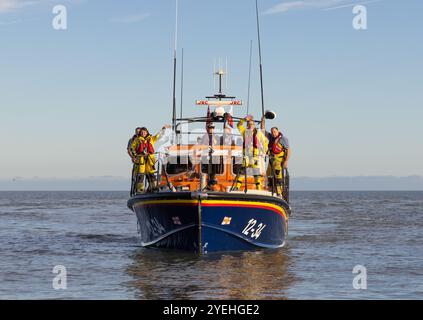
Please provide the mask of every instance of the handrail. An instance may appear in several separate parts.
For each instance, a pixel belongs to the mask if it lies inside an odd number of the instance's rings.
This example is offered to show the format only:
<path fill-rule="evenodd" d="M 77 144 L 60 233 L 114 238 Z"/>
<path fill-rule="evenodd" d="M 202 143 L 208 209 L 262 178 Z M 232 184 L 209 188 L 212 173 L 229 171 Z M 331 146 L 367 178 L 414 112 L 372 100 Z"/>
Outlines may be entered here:
<path fill-rule="evenodd" d="M 289 171 L 284 167 L 282 174 L 282 179 L 277 179 L 275 171 L 272 163 L 273 157 L 266 154 L 261 154 L 253 158 L 258 159 L 261 179 L 263 179 L 264 189 L 270 191 L 273 197 L 274 195 L 280 196 L 288 202 L 289 200 Z M 198 158 L 197 150 L 187 150 L 193 152 L 185 155 L 192 160 L 192 166 L 189 170 L 187 165 L 187 170 L 177 176 L 183 175 L 185 176 L 194 174 L 194 181 L 198 180 L 201 185 L 201 178 L 202 173 L 201 164 L 210 165 L 210 161 L 211 157 L 218 157 L 231 158 L 232 160 L 224 163 L 229 164 L 233 167 L 233 158 L 240 158 L 240 156 L 230 154 L 226 155 L 219 155 L 215 156 L 208 151 L 207 160 L 206 162 L 204 158 L 198 162 L 194 159 Z M 157 170 L 156 175 L 159 185 L 163 186 L 163 177 L 170 192 L 175 192 L 176 190 L 171 181 L 172 177 L 168 174 L 166 166 L 173 163 L 166 162 L 168 158 L 174 156 L 169 152 L 168 147 L 163 151 L 158 151 L 153 154 L 157 155 L 155 165 L 157 165 Z M 248 177 L 253 176 L 249 172 L 250 167 L 247 163 L 251 156 L 247 156 L 244 152 L 242 158 L 242 163 L 236 163 L 241 164 L 235 174 L 232 167 L 231 174 L 235 176 L 231 186 L 228 192 L 233 192 L 241 174 L 245 175 L 243 184 L 244 186 L 243 191 L 246 193 L 251 190 L 256 190 L 249 187 Z M 136 178 L 134 175 L 134 167 L 133 170 L 133 176 L 131 188 L 131 196 L 136 195 L 135 186 Z M 268 166 L 272 166 L 270 168 L 271 176 L 267 176 Z M 280 187 L 281 195 L 278 194 L 278 187 Z M 269 183 L 269 179 L 271 179 L 272 183 Z M 206 147 L 203 151 L 207 151 Z M 145 190 L 148 190 L 147 185 Z"/>

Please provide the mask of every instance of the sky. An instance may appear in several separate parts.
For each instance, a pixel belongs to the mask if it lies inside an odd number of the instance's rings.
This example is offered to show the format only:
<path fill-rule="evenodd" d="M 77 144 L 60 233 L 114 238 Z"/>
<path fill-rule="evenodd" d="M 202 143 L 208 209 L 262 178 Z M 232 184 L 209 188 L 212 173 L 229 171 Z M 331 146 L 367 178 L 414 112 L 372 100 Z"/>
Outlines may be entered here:
<path fill-rule="evenodd" d="M 130 175 L 131 164 L 126 153 L 126 144 L 136 126 L 146 126 L 154 133 L 171 120 L 172 94 L 172 71 L 175 23 L 175 0 L 81 0 L 77 1 L 25 0 L 0 0 L 0 179 L 11 179 L 15 177 L 66 178 L 102 176 L 126 176 Z M 291 175 L 308 177 L 387 175 L 402 176 L 423 174 L 423 60 L 423 0 L 390 0 L 368 1 L 340 0 L 259 0 L 261 25 L 265 105 L 276 112 L 278 117 L 267 125 L 280 127 L 290 141 L 293 153 L 290 163 Z M 184 47 L 184 116 L 205 116 L 205 110 L 194 105 L 194 101 L 213 93 L 213 62 L 220 57 L 228 62 L 228 93 L 247 101 L 250 40 L 254 48 L 252 76 L 251 112 L 258 118 L 260 110 L 259 72 L 254 0 L 179 0 L 178 63 Z M 67 30 L 55 30 L 52 26 L 54 6 L 59 4 L 67 7 Z M 353 29 L 353 6 L 362 3 L 367 9 L 367 30 Z M 245 107 L 237 110 L 236 115 L 245 116 Z"/>

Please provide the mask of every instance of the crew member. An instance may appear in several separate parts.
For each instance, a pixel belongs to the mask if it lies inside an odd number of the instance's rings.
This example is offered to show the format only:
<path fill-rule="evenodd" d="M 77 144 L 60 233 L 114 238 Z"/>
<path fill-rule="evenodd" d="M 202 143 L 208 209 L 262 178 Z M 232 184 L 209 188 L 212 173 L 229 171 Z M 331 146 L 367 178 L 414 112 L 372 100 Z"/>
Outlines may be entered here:
<path fill-rule="evenodd" d="M 136 179 L 139 169 L 139 164 L 135 163 L 136 161 L 135 162 L 136 157 L 132 150 L 132 145 L 136 138 L 140 136 L 141 132 L 141 128 L 139 127 L 138 126 L 135 130 L 135 134 L 129 139 L 127 146 L 127 152 L 130 157 L 133 164 L 132 171 L 131 193 L 133 196 L 135 187 Z"/>
<path fill-rule="evenodd" d="M 138 127 L 135 129 L 135 133 L 129 140 L 127 146 L 127 150 L 128 154 L 133 162 L 134 162 L 134 154 L 132 152 L 132 145 L 136 138 L 140 135 L 141 131 L 141 129 L 142 128 Z"/>
<path fill-rule="evenodd" d="M 269 159 L 269 164 L 267 174 L 269 186 L 274 186 L 278 195 L 282 195 L 283 175 L 283 170 L 288 168 L 288 164 L 291 154 L 291 147 L 290 149 L 288 138 L 282 134 L 277 127 L 273 127 L 270 132 L 265 132 L 266 136 L 269 141 L 268 151 Z M 261 128 L 264 129 L 264 117 L 262 120 Z"/>
<path fill-rule="evenodd" d="M 266 154 L 268 147 L 268 141 L 261 129 L 256 128 L 254 120 L 252 116 L 248 115 L 245 119 L 240 120 L 237 127 L 243 138 L 243 149 L 244 155 L 243 159 L 242 170 L 252 169 L 257 191 L 262 189 L 262 168 L 264 168 L 264 155 Z M 242 185 L 245 172 L 242 174 L 237 174 L 236 189 L 240 191 Z M 247 122 L 247 128 L 243 127 L 245 122 Z"/>
<path fill-rule="evenodd" d="M 136 178 L 136 193 L 141 193 L 145 191 L 144 180 L 146 176 L 149 186 L 149 191 L 154 191 L 158 189 L 157 180 L 155 174 L 156 173 L 155 166 L 155 162 L 156 162 L 154 146 L 157 141 L 162 137 L 166 129 L 172 127 L 169 125 L 165 125 L 158 134 L 154 135 L 154 136 L 149 133 L 148 129 L 144 127 L 140 129 L 140 134 L 133 142 L 131 147 L 131 151 L 135 157 L 134 163 L 138 165 L 138 170 Z"/>
<path fill-rule="evenodd" d="M 230 146 L 228 147 L 235 146 L 235 140 L 234 136 L 232 132 L 232 128 L 228 126 L 224 128 L 224 130 L 223 134 L 220 138 L 220 145 L 225 146 Z"/>
<path fill-rule="evenodd" d="M 213 163 L 213 159 L 214 147 L 218 146 L 219 138 L 215 135 L 214 131 L 215 127 L 213 123 L 209 123 L 207 126 L 207 131 L 201 140 L 201 144 L 209 147 L 208 150 L 209 150 L 207 160 L 205 164 L 203 161 L 203 165 L 207 166 L 208 178 L 207 190 L 213 191 L 214 187 L 217 183 L 216 176 L 216 164 Z"/>
<path fill-rule="evenodd" d="M 214 132 L 215 127 L 213 123 L 209 123 L 207 126 L 207 132 L 205 133 L 201 139 L 201 143 L 200 144 L 213 147 L 218 145 L 218 138 Z"/>

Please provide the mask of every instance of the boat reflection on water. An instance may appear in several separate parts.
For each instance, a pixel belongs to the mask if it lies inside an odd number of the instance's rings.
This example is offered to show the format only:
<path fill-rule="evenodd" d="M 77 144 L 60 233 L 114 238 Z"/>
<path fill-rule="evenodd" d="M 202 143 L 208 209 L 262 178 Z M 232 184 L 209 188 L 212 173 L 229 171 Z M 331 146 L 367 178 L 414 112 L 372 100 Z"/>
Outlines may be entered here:
<path fill-rule="evenodd" d="M 295 281 L 294 273 L 290 272 L 292 264 L 289 253 L 289 245 L 282 250 L 263 250 L 232 253 L 216 253 L 204 256 L 199 256 L 184 252 L 178 251 L 151 249 L 140 249 L 133 256 L 133 263 L 127 268 L 127 272 L 133 279 L 126 284 L 135 292 L 135 298 L 140 299 L 270 299 L 286 299 L 287 291 Z"/>

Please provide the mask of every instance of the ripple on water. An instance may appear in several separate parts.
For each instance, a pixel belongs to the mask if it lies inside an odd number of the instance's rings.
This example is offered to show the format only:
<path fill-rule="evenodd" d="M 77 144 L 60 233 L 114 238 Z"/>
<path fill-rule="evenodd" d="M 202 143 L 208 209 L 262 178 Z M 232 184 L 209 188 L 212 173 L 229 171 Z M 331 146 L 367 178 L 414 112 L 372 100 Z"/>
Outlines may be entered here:
<path fill-rule="evenodd" d="M 67 298 L 94 299 L 287 299 L 308 298 L 356 299 L 360 298 L 383 299 L 423 299 L 422 271 L 423 243 L 421 232 L 423 225 L 423 192 L 292 192 L 293 211 L 287 245 L 279 250 L 261 250 L 254 252 L 212 254 L 200 257 L 190 253 L 168 250 L 146 249 L 140 247 L 135 216 L 126 208 L 127 192 L 66 192 L 0 193 L 0 298 L 59 299 Z M 68 272 L 68 289 L 62 293 L 51 289 L 52 267 L 59 264 L 66 265 Z M 358 292 L 352 288 L 352 268 L 358 264 L 365 265 L 368 273 L 368 290 Z"/>

